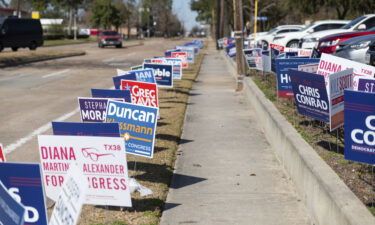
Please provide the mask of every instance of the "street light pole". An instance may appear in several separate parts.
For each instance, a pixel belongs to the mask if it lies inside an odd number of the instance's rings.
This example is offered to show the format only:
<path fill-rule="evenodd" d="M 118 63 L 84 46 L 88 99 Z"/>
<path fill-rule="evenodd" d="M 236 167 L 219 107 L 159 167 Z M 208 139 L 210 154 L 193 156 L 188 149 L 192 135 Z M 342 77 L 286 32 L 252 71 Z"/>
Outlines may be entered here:
<path fill-rule="evenodd" d="M 245 72 L 243 54 L 242 49 L 243 51 L 243 25 L 242 4 L 242 0 L 233 0 L 234 10 L 234 29 L 235 29 L 234 33 L 236 42 L 236 51 L 237 73 L 237 84 L 236 91 L 241 91 L 243 88 L 243 80 Z"/>

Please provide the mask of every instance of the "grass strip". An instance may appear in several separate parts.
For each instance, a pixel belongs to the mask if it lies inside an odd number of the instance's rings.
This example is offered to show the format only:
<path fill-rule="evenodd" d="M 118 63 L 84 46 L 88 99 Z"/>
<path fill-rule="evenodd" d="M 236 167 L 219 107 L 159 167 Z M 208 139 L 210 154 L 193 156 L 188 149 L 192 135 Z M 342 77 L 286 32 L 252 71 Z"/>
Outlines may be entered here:
<path fill-rule="evenodd" d="M 75 56 L 84 55 L 85 53 L 84 51 L 76 50 L 37 50 L 35 51 L 30 51 L 10 52 L 6 52 L 0 53 L 0 67 L 12 66 L 17 65 L 35 62 L 40 61 L 55 59 L 59 58 Z"/>
<path fill-rule="evenodd" d="M 155 150 L 153 159 L 149 159 L 127 154 L 129 177 L 133 177 L 140 183 L 153 191 L 153 195 L 142 197 L 137 193 L 132 194 L 132 198 L 133 208 L 123 208 L 116 207 L 84 206 L 81 215 L 79 224 L 102 225 L 158 225 L 166 199 L 173 171 L 176 155 L 181 154 L 177 152 L 182 132 L 186 108 L 188 104 L 189 93 L 196 78 L 199 72 L 203 57 L 203 53 L 195 57 L 196 63 L 192 65 L 189 65 L 189 69 L 184 71 L 182 80 L 174 80 L 174 88 L 167 89 L 163 88 L 159 88 L 159 104 L 161 117 L 158 121 Z M 134 169 L 136 162 L 136 171 Z"/>
<path fill-rule="evenodd" d="M 86 43 L 95 42 L 97 41 L 92 39 L 86 38 L 82 39 L 79 39 L 75 40 L 71 39 L 67 39 L 49 40 L 44 40 L 43 46 L 47 47 L 48 46 L 55 46 L 64 45 L 79 44 Z"/>
<path fill-rule="evenodd" d="M 343 126 L 336 131 L 330 132 L 328 125 L 318 121 L 302 115 L 298 114 L 296 107 L 291 99 L 283 99 L 277 98 L 276 76 L 273 74 L 268 74 L 263 76 L 261 72 L 251 70 L 250 73 L 252 79 L 269 100 L 273 103 L 282 115 L 294 126 L 297 131 L 313 148 L 320 156 L 336 173 L 346 184 L 371 212 L 375 216 L 375 189 L 374 185 L 375 177 L 372 171 L 372 166 L 351 161 L 345 160 L 344 157 L 344 131 Z"/>

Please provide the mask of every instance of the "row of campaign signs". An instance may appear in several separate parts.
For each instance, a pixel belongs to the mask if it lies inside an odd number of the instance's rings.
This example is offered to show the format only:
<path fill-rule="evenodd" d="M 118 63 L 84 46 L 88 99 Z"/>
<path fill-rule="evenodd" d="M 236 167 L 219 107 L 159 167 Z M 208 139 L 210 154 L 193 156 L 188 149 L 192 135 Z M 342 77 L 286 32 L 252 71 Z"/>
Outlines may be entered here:
<path fill-rule="evenodd" d="M 289 98 L 294 99 L 298 113 L 328 124 L 332 131 L 344 125 L 345 145 L 345 159 L 375 165 L 375 67 L 350 60 L 323 53 L 320 58 L 314 58 L 314 50 L 289 48 L 278 45 L 270 44 L 270 51 L 265 51 L 260 48 L 244 49 L 243 54 L 250 69 L 254 69 L 272 73 L 276 75 L 277 85 L 277 94 L 278 98 Z M 233 43 L 227 43 L 230 48 Z M 233 55 L 227 54 L 230 58 Z"/>
<path fill-rule="evenodd" d="M 203 46 L 202 41 L 193 41 L 164 52 L 166 56 L 146 59 L 142 65 L 132 67 L 130 71 L 117 70 L 118 76 L 112 78 L 116 89 L 91 89 L 92 97 L 78 97 L 81 118 L 82 122 L 77 123 L 65 122 L 52 122 L 53 135 L 38 135 L 39 151 L 41 164 L 10 163 L 6 161 L 0 144 L 0 225 L 19 225 L 23 224 L 52 225 L 76 225 L 83 204 L 104 205 L 127 207 L 132 206 L 128 180 L 126 153 L 149 158 L 153 157 L 157 120 L 159 116 L 158 87 L 173 87 L 173 79 L 182 79 L 182 69 L 187 67 L 194 62 L 194 58 Z M 45 199 L 45 195 L 56 203 L 48 224 Z"/>

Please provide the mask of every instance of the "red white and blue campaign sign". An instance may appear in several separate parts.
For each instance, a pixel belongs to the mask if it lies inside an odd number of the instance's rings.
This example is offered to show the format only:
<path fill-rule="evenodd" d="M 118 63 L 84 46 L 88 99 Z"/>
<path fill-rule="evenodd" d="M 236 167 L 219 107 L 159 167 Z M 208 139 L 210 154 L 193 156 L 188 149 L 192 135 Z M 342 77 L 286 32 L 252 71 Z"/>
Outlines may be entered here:
<path fill-rule="evenodd" d="M 22 203 L 26 211 L 24 215 L 24 223 L 27 224 L 43 225 L 47 225 L 47 218 L 43 187 L 40 168 L 39 164 L 10 163 L 0 163 L 0 180 L 8 190 L 11 196 L 18 202 Z"/>
<path fill-rule="evenodd" d="M 54 135 L 77 136 L 95 136 L 116 137 L 120 137 L 119 129 L 119 125 L 116 123 L 89 123 L 69 122 L 52 122 L 52 126 L 53 132 Z"/>
<path fill-rule="evenodd" d="M 181 79 L 182 77 L 182 59 L 178 58 L 164 58 L 166 64 L 172 65 L 173 67 L 173 79 Z"/>
<path fill-rule="evenodd" d="M 298 112 L 301 114 L 315 119 L 329 124 L 330 119 L 329 112 L 329 102 L 326 89 L 324 77 L 325 76 L 294 70 L 290 70 L 290 76 L 295 100 Z"/>
<path fill-rule="evenodd" d="M 359 78 L 358 85 L 358 91 L 362 91 L 366 92 L 375 93 L 375 79 L 373 78 Z"/>
<path fill-rule="evenodd" d="M 108 99 L 109 98 L 90 98 L 80 97 L 79 96 L 78 101 L 80 108 L 80 113 L 82 122 L 103 122 L 105 118 L 105 113 L 107 105 Z M 123 101 L 123 99 L 113 99 L 119 101 Z"/>
<path fill-rule="evenodd" d="M 8 192 L 7 188 L 4 185 L 0 179 L 0 224 L 7 225 L 23 225 L 24 223 L 24 217 L 25 209 L 23 205 L 15 200 Z"/>
<path fill-rule="evenodd" d="M 132 103 L 134 104 L 141 105 L 145 106 L 158 107 L 158 89 L 156 84 L 142 82 L 123 80 L 121 82 L 121 90 L 129 90 L 131 93 Z"/>
<path fill-rule="evenodd" d="M 281 98 L 293 98 L 293 92 L 291 84 L 290 77 L 289 73 L 290 69 L 298 69 L 299 64 L 300 65 L 310 64 L 312 63 L 319 62 L 319 59 L 299 58 L 293 58 L 279 59 L 277 58 L 275 62 L 276 64 L 276 73 L 277 79 L 278 97 Z"/>
<path fill-rule="evenodd" d="M 155 79 L 158 86 L 163 87 L 173 87 L 173 67 L 172 65 L 160 64 L 148 64 L 144 63 L 143 66 L 146 69 L 152 69 L 154 74 Z"/>
<path fill-rule="evenodd" d="M 142 69 L 144 70 L 125 71 L 123 71 L 127 73 L 123 75 L 118 74 L 118 76 L 114 77 L 113 78 L 115 89 L 120 89 L 121 81 L 122 79 L 127 80 L 131 80 L 145 82 L 152 83 L 156 83 L 156 82 L 153 71 L 152 69 Z"/>
<path fill-rule="evenodd" d="M 375 94 L 373 93 L 345 90 L 344 94 L 345 102 L 345 115 L 344 113 L 345 120 L 344 124 L 345 142 L 345 151 L 344 153 L 345 159 L 370 164 L 375 166 Z"/>
<path fill-rule="evenodd" d="M 178 50 L 171 52 L 170 57 L 173 58 L 178 58 L 182 59 L 182 68 L 188 68 L 188 56 L 186 52 L 182 52 L 181 50 Z"/>
<path fill-rule="evenodd" d="M 229 44 L 226 48 L 226 50 L 227 56 L 232 57 L 230 58 L 236 57 L 236 44 L 234 43 Z"/>
<path fill-rule="evenodd" d="M 195 62 L 194 57 L 195 59 L 194 55 L 195 57 L 194 51 L 194 47 L 184 46 L 176 46 L 176 50 L 177 49 L 183 50 L 182 51 L 187 53 L 187 59 L 189 64 L 194 64 L 194 60 Z"/>
<path fill-rule="evenodd" d="M 120 134 L 125 140 L 125 148 L 127 153 L 146 157 L 151 158 L 153 157 L 154 146 L 155 140 L 155 133 L 157 122 L 158 108 L 137 105 L 133 104 L 118 102 L 110 100 L 108 103 L 106 117 L 106 122 L 113 123 L 119 123 L 120 130 Z"/>
<path fill-rule="evenodd" d="M 167 57 L 171 57 L 172 52 L 181 52 L 181 50 L 177 49 L 171 49 L 173 50 L 168 50 L 165 52 L 165 56 Z"/>
<path fill-rule="evenodd" d="M 111 98 L 111 99 L 115 98 L 124 99 L 125 102 L 131 102 L 131 95 L 130 91 L 125 90 L 121 90 L 103 89 L 91 89 L 92 97 L 99 98 Z"/>

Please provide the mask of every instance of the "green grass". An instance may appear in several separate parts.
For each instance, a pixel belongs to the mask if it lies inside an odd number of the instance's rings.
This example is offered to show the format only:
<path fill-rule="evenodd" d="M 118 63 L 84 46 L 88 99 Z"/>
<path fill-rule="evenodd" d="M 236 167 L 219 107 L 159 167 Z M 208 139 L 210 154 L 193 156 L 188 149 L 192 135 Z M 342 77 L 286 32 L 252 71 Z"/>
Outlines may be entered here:
<path fill-rule="evenodd" d="M 127 225 L 129 224 L 120 221 L 116 221 L 108 224 L 101 224 L 103 223 L 97 224 L 91 224 L 94 225 Z"/>
<path fill-rule="evenodd" d="M 50 40 L 45 40 L 43 46 L 52 46 L 63 45 L 78 44 L 85 43 L 94 42 L 94 41 L 87 38 L 85 39 L 80 39 L 76 40 L 68 39 Z"/>

